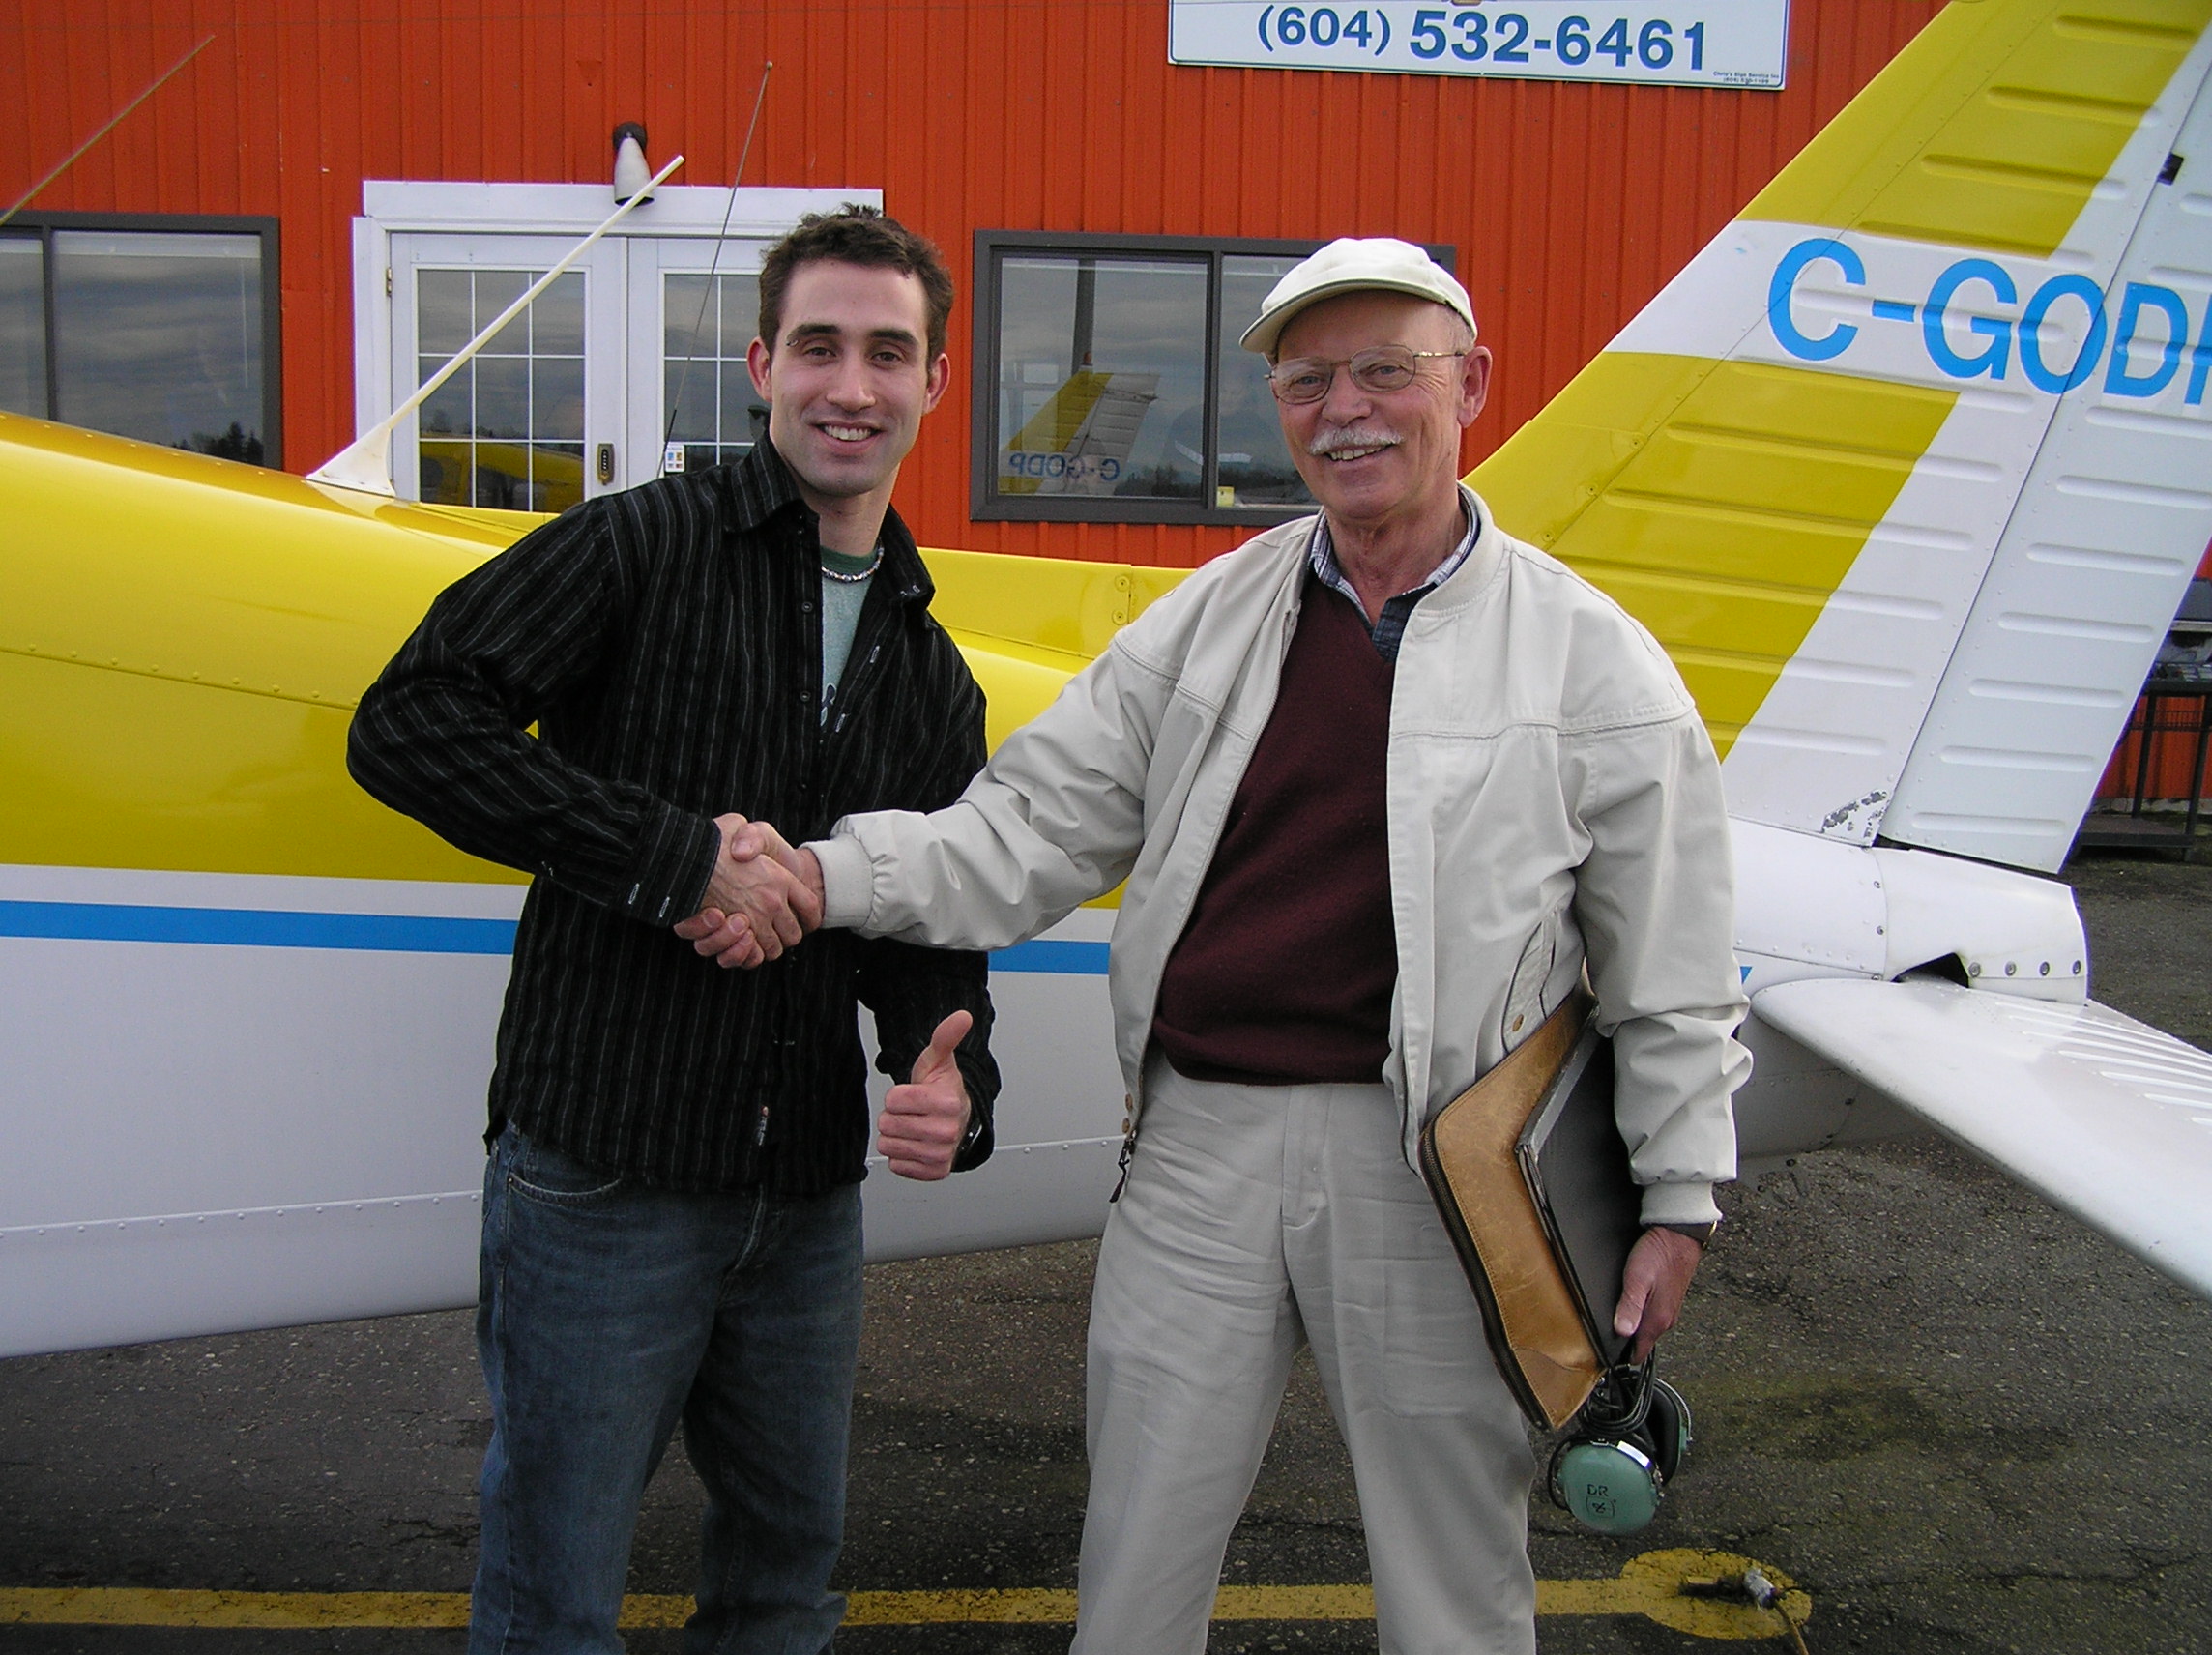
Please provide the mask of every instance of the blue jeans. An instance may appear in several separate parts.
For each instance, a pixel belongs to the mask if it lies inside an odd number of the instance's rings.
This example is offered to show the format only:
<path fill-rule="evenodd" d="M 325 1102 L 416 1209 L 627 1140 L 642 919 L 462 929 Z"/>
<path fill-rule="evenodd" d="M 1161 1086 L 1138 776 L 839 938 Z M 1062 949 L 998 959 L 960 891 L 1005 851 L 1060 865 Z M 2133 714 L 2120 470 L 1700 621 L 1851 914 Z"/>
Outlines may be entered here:
<path fill-rule="evenodd" d="M 827 1585 L 841 1544 L 849 1424 L 862 1298 L 859 1186 L 799 1202 L 774 1201 L 752 1191 L 699 1196 L 656 1190 L 594 1170 L 508 1127 L 494 1147 L 486 1176 L 477 1341 L 493 1409 L 493 1434 L 480 1478 L 481 1538 L 468 1645 L 472 1655 L 620 1651 L 619 1618 L 640 1497 L 681 1417 L 688 1454 L 708 1492 L 696 1611 L 685 1631 L 690 1655 L 817 1655 L 829 1645 L 845 1605 Z"/>

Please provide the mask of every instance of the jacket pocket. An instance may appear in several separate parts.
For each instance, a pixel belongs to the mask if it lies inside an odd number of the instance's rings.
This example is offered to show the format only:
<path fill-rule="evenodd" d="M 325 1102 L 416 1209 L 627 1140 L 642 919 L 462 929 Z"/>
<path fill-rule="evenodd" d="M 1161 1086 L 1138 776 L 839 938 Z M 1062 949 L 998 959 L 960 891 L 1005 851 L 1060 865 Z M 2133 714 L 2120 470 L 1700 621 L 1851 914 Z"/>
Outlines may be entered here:
<path fill-rule="evenodd" d="M 1501 1050 L 1510 1051 L 1538 1028 L 1552 1009 L 1544 1003 L 1545 991 L 1555 964 L 1560 930 L 1560 910 L 1555 909 L 1540 921 L 1525 944 L 1510 979 L 1500 1018 L 1499 1038 Z"/>

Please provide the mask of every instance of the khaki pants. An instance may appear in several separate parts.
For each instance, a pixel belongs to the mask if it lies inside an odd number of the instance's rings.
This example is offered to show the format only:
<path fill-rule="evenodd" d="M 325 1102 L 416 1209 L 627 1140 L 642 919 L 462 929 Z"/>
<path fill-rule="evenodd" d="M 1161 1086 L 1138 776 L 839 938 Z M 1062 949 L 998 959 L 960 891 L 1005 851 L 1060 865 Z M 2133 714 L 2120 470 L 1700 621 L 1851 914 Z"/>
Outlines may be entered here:
<path fill-rule="evenodd" d="M 1535 1586 L 1526 1549 L 1527 1498 L 1534 1468 L 1520 1414 L 1488 1355 L 1478 1311 L 1420 1179 L 1402 1160 L 1397 1108 L 1382 1085 L 1239 1086 L 1186 1080 L 1154 1056 L 1139 1147 L 1102 1244 L 1089 1334 L 1088 1429 L 1091 1485 L 1081 1551 L 1076 1655 L 1197 1655 L 1203 1649 L 1227 1541 L 1253 1486 L 1296 1347 L 1310 1341 L 1329 1406 L 1352 1456 L 1370 1556 L 1382 1655 L 1530 1655 Z"/>

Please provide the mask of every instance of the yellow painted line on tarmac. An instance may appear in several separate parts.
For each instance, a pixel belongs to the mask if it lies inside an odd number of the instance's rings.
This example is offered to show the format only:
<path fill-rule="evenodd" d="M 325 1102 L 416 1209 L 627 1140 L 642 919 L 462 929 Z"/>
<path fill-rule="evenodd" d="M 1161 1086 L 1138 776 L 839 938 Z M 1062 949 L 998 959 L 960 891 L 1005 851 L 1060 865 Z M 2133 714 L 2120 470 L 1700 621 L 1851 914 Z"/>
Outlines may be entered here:
<path fill-rule="evenodd" d="M 77 1625 L 276 1630 L 344 1628 L 444 1628 L 467 1625 L 468 1598 L 466 1593 L 351 1592 L 347 1593 L 268 1592 L 90 1587 L 0 1589 L 0 1624 Z"/>
<path fill-rule="evenodd" d="M 98 1587 L 0 1588 L 0 1624 L 275 1630 L 457 1628 L 468 1624 L 468 1597 L 456 1592 L 262 1592 Z M 1771 1638 L 1784 1630 L 1777 1612 L 1680 1595 L 1679 1582 L 1689 1577 L 1739 1573 L 1753 1560 L 1715 1551 L 1671 1550 L 1641 1553 L 1614 1579 L 1538 1581 L 1536 1612 L 1541 1616 L 1640 1614 L 1690 1636 L 1732 1640 Z M 859 1591 L 849 1594 L 847 1626 L 984 1623 L 1069 1624 L 1075 1617 L 1076 1593 L 1067 1589 L 1019 1588 L 991 1590 Z M 1213 1618 L 1239 1621 L 1360 1621 L 1374 1618 L 1373 1592 L 1365 1585 L 1222 1586 Z M 631 1595 L 626 1601 L 621 1623 L 627 1628 L 680 1627 L 692 1611 L 692 1599 L 678 1595 Z M 1785 1592 L 1782 1614 L 1801 1626 L 1811 1615 L 1811 1598 L 1777 1568 L 1761 1566 Z"/>

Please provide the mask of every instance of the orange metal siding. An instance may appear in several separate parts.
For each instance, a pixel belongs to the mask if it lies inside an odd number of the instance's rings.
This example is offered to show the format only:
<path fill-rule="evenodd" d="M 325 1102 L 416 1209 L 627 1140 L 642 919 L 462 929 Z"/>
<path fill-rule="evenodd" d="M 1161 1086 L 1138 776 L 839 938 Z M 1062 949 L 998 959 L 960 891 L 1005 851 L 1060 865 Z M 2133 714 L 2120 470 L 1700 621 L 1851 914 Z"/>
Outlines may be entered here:
<path fill-rule="evenodd" d="M 2139 700 L 2099 783 L 2096 794 L 2098 799 L 2127 799 L 2133 796 L 2142 761 L 2143 724 L 2156 714 L 2150 737 L 2150 760 L 2142 774 L 2144 801 L 2169 802 L 2206 796 L 2205 777 L 2197 769 L 2197 733 L 2205 711 L 2203 698 L 2175 698 L 2150 702 Z"/>
<path fill-rule="evenodd" d="M 2185 799 L 2205 795 L 2205 777 L 2197 770 L 2194 734 L 2203 713 L 2202 700 L 2177 698 L 2154 704 L 2139 698 L 2128 731 L 2124 732 L 2095 793 L 2099 799 L 2130 798 L 2135 790 L 2143 736 L 2139 727 L 2146 723 L 2153 706 L 2157 709 L 2157 722 L 2151 740 L 2151 760 L 2144 777 L 2144 798 L 2154 800 Z M 2212 579 L 2212 545 L 2208 545 L 2196 573 L 2198 580 Z"/>
<path fill-rule="evenodd" d="M 604 182 L 615 122 L 643 120 L 656 159 L 686 153 L 685 183 L 729 183 L 763 60 L 777 64 L 746 184 L 881 187 L 889 212 L 937 239 L 965 281 L 977 228 L 1270 237 L 1384 234 L 1453 245 L 1499 366 L 1491 405 L 1469 439 L 1470 464 L 1541 405 L 1938 9 L 1933 0 L 1794 0 L 1788 89 L 1770 93 L 1174 67 L 1167 63 L 1168 0 L 657 0 L 654 6 L 362 0 L 352 6 L 283 0 L 6 0 L 0 7 L 0 203 L 12 198 L 206 33 L 217 37 L 200 58 L 36 199 L 41 210 L 276 215 L 280 219 L 286 459 L 307 470 L 352 434 L 351 230 L 363 178 Z M 907 466 L 899 502 L 925 542 L 1187 566 L 1237 542 L 1245 530 L 969 521 L 969 339 L 966 305 L 954 318 L 954 386 Z"/>

